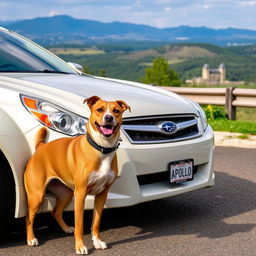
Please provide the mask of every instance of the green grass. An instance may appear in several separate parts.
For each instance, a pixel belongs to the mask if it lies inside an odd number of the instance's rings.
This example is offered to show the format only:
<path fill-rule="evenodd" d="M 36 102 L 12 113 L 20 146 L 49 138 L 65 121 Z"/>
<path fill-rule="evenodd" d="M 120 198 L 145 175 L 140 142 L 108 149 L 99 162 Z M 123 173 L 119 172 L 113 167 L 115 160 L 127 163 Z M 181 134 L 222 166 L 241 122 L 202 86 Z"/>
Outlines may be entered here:
<path fill-rule="evenodd" d="M 248 121 L 252 121 L 256 122 L 256 108 L 237 107 L 237 111 L 236 118 L 238 120 Z"/>
<path fill-rule="evenodd" d="M 174 58 L 170 60 L 168 60 L 168 64 L 170 65 L 183 62 L 185 60 L 183 59 Z M 139 65 L 147 67 L 152 67 L 153 65 L 153 63 L 151 62 L 142 62 L 144 63 L 140 63 Z"/>
<path fill-rule="evenodd" d="M 237 121 L 228 120 L 224 120 L 215 120 L 209 121 L 209 124 L 212 126 L 213 130 L 218 131 L 236 132 L 238 133 L 247 134 L 256 135 L 256 122 L 250 121 L 241 121 L 235 120 Z"/>
<path fill-rule="evenodd" d="M 246 140 L 250 138 L 247 134 L 242 134 L 238 136 L 237 137 L 237 138 L 242 140 Z"/>
<path fill-rule="evenodd" d="M 227 119 L 226 114 L 225 107 L 221 106 L 204 105 L 202 106 L 206 114 L 209 123 L 215 131 L 237 132 L 243 134 L 238 138 L 243 139 L 248 139 L 248 134 L 251 135 L 256 135 L 256 108 L 237 108 L 237 120 L 232 121 Z"/>
<path fill-rule="evenodd" d="M 102 50 L 91 48 L 80 48 L 82 49 L 74 48 L 50 48 L 49 50 L 55 54 L 58 55 L 72 55 L 76 56 L 91 55 L 105 54 L 106 53 Z"/>

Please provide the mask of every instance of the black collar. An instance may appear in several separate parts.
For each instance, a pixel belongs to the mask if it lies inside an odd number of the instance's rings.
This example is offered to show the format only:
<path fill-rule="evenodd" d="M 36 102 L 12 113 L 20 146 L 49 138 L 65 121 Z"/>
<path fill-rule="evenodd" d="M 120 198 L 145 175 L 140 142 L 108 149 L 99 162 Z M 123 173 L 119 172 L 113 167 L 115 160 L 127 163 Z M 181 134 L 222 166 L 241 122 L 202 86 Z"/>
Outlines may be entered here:
<path fill-rule="evenodd" d="M 99 151 L 103 154 L 108 154 L 118 149 L 118 148 L 120 144 L 119 142 L 115 147 L 111 148 L 106 148 L 99 145 L 90 137 L 89 133 L 86 134 L 87 140 L 91 146 L 95 148 L 95 149 Z"/>

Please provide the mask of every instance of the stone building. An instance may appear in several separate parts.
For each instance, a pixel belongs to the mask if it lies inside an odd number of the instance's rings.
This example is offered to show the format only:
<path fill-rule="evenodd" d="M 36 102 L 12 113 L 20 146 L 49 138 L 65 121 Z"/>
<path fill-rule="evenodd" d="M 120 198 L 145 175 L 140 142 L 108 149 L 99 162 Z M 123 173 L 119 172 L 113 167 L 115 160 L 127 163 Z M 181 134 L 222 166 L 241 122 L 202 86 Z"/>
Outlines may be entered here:
<path fill-rule="evenodd" d="M 190 80 L 186 80 L 186 83 L 189 84 L 210 84 L 214 85 L 225 84 L 242 84 L 245 82 L 243 81 L 227 81 L 226 78 L 226 68 L 224 64 L 222 62 L 217 69 L 210 68 L 208 64 L 205 64 L 202 68 L 202 76 L 200 77 L 194 77 L 194 78 Z"/>
<path fill-rule="evenodd" d="M 202 83 L 206 83 L 221 84 L 225 82 L 226 76 L 226 71 L 225 66 L 222 62 L 217 69 L 211 69 L 208 64 L 205 64 L 202 69 L 202 75 L 201 80 L 202 78 Z"/>

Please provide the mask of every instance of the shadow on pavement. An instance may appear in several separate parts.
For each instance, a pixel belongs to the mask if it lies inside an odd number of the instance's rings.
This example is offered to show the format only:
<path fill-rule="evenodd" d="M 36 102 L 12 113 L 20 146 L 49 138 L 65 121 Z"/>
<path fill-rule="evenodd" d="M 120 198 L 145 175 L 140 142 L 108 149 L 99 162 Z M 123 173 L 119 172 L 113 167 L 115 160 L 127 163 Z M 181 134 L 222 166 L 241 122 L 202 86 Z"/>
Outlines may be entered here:
<path fill-rule="evenodd" d="M 109 243 L 109 247 L 119 244 L 128 243 L 134 241 L 164 236 L 193 234 L 198 237 L 219 238 L 229 236 L 235 233 L 247 232 L 251 230 L 255 227 L 256 223 L 236 224 L 230 224 L 225 220 L 231 217 L 243 214 L 255 209 L 256 203 L 256 191 L 254 182 L 237 177 L 229 175 L 223 172 L 216 172 L 216 185 L 210 189 L 206 189 L 170 198 L 142 204 L 136 206 L 116 209 L 108 209 L 104 211 L 101 228 L 102 231 L 110 230 L 114 233 L 120 228 L 129 226 L 139 228 L 140 231 L 128 238 L 120 236 L 113 241 Z M 43 214 L 36 217 L 36 226 L 40 228 L 35 231 L 40 243 L 43 244 L 47 241 L 67 236 L 56 225 L 50 214 Z M 16 224 L 16 232 L 13 232 L 9 241 L 0 248 L 25 245 L 26 243 L 26 238 L 24 221 L 19 220 Z M 92 211 L 85 211 L 85 234 L 89 236 L 92 217 Z M 73 212 L 68 212 L 64 217 L 69 225 L 73 225 Z"/>
<path fill-rule="evenodd" d="M 135 226 L 140 228 L 141 230 L 135 237 L 114 242 L 111 245 L 138 240 L 170 235 L 179 235 L 193 234 L 199 237 L 216 238 L 226 237 L 239 232 L 247 232 L 253 229 L 256 225 L 255 223 L 237 224 L 229 224 L 226 219 L 248 212 L 256 208 L 256 194 L 255 183 L 250 181 L 232 176 L 222 172 L 216 172 L 216 184 L 214 188 L 199 191 L 153 202 L 143 204 L 133 207 L 123 209 L 107 210 L 105 212 L 102 224 L 102 228 L 107 229 L 113 229 L 128 226 Z"/>

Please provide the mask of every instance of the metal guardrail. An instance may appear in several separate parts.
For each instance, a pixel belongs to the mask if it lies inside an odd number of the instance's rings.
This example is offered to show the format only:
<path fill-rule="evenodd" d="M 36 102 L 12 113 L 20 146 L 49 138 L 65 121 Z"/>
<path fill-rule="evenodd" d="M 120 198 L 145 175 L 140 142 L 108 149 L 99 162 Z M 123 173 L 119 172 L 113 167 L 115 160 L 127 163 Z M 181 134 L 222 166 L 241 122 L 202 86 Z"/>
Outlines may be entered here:
<path fill-rule="evenodd" d="M 213 105 L 218 105 L 225 106 L 228 114 L 228 118 L 231 120 L 236 120 L 236 107 L 256 107 L 256 89 L 244 89 L 232 87 L 224 88 L 204 88 L 182 87 L 160 87 L 163 89 L 171 91 L 191 99 L 201 104 L 208 105 L 208 104 Z"/>

